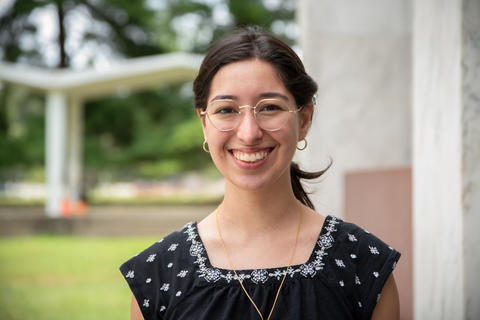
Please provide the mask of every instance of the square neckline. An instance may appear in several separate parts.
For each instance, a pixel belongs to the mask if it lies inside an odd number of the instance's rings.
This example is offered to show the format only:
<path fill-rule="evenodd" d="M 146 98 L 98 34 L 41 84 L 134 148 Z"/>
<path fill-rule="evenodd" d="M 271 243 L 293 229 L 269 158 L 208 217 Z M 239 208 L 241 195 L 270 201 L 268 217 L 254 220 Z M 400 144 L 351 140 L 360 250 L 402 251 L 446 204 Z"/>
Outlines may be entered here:
<path fill-rule="evenodd" d="M 333 220 L 336 224 L 339 219 L 331 215 L 327 215 L 324 220 L 318 235 L 316 238 L 315 243 L 308 259 L 303 263 L 286 266 L 265 268 L 245 269 L 234 269 L 241 278 L 241 274 L 257 274 L 266 272 L 270 274 L 274 274 L 279 272 L 283 274 L 289 266 L 289 275 L 296 270 L 300 269 L 304 266 L 312 264 L 323 257 L 323 249 L 327 249 L 332 246 L 334 240 L 330 234 L 332 230 L 329 226 L 330 226 Z M 206 249 L 202 239 L 198 231 L 197 221 L 193 221 L 193 231 L 197 242 L 201 245 L 202 249 L 199 255 L 202 257 L 204 268 L 217 271 L 223 274 L 234 274 L 233 270 L 214 266 L 211 263 Z M 326 243 L 321 239 L 327 236 L 328 239 L 326 248 L 322 245 Z M 318 252 L 321 251 L 320 258 Z M 201 270 L 197 270 L 198 272 L 202 272 Z"/>

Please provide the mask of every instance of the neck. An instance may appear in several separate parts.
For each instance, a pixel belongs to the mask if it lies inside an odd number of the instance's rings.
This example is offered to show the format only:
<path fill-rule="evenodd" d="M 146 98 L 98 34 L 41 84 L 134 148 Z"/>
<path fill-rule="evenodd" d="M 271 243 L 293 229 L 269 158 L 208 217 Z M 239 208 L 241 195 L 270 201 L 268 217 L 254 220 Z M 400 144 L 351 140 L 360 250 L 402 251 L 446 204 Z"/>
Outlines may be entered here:
<path fill-rule="evenodd" d="M 276 184 L 270 187 L 252 191 L 238 188 L 227 181 L 224 200 L 218 208 L 219 212 L 226 224 L 230 225 L 245 232 L 254 233 L 260 230 L 266 230 L 280 227 L 286 224 L 291 225 L 292 219 L 296 221 L 299 211 L 302 210 L 302 205 L 295 197 L 291 188 L 290 181 L 288 183 Z"/>

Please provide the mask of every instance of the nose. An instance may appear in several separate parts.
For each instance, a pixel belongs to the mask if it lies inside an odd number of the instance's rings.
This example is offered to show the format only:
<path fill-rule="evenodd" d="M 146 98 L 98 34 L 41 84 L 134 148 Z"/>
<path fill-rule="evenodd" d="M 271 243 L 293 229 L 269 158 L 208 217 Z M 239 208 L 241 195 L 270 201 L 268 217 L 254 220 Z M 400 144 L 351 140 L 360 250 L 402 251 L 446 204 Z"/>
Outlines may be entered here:
<path fill-rule="evenodd" d="M 252 108 L 248 108 L 247 110 L 243 110 L 243 115 L 238 126 L 236 130 L 237 132 L 237 137 L 241 140 L 247 144 L 252 144 L 254 143 L 263 137 L 263 131 L 258 124 L 254 115 L 254 112 Z"/>

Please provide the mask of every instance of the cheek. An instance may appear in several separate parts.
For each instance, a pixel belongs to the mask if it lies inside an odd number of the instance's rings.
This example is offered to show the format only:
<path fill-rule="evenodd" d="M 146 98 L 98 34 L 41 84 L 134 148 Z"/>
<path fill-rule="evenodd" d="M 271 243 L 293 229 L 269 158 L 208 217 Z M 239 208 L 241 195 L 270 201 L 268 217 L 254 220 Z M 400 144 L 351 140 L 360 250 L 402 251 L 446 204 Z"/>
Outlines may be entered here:
<path fill-rule="evenodd" d="M 205 131 L 204 130 L 205 139 L 207 140 L 212 158 L 218 157 L 218 154 L 224 150 L 226 146 L 226 144 L 228 140 L 228 134 L 223 133 L 218 131 L 219 130 L 208 128 L 208 125 Z"/>
<path fill-rule="evenodd" d="M 286 139 L 295 143 L 297 142 L 301 134 L 301 121 L 299 117 L 294 117 L 289 123 L 288 130 L 288 132 L 284 133 L 289 136 Z"/>

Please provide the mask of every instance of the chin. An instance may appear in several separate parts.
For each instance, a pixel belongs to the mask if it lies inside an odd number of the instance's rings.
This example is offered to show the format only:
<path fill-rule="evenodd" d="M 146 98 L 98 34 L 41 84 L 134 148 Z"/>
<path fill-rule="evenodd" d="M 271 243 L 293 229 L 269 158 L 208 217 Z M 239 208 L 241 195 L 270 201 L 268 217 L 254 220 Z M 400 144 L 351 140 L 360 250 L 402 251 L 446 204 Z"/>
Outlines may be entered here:
<path fill-rule="evenodd" d="M 258 192 L 266 189 L 270 190 L 275 189 L 275 187 L 284 182 L 289 183 L 288 177 L 285 176 L 285 174 L 289 174 L 289 170 L 284 170 L 283 174 L 275 175 L 276 176 L 268 175 L 248 175 L 232 177 L 226 177 L 226 182 L 234 186 L 245 191 Z"/>
<path fill-rule="evenodd" d="M 261 181 L 229 181 L 229 183 L 233 185 L 237 188 L 241 189 L 245 191 L 255 192 L 256 191 L 260 191 L 268 187 L 270 185 L 266 183 Z"/>

